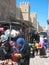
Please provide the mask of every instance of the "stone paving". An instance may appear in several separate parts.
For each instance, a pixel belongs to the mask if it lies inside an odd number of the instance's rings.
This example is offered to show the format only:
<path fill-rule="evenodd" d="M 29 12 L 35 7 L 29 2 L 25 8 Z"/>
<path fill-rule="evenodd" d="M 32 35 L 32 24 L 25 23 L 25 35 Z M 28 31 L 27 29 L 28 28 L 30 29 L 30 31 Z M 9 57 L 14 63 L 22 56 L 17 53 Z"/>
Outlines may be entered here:
<path fill-rule="evenodd" d="M 38 56 L 34 57 L 36 58 L 31 58 L 30 61 L 30 65 L 49 65 L 49 55 L 48 53 L 47 56 L 48 58 L 41 58 Z"/>

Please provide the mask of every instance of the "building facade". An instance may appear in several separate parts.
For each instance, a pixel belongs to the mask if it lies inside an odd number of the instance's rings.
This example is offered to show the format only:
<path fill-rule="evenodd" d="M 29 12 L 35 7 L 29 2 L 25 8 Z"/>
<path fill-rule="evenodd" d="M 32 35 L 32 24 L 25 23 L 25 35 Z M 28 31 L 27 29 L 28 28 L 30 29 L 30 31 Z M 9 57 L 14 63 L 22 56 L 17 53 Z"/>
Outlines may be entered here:
<path fill-rule="evenodd" d="M 20 4 L 20 8 L 23 18 L 23 20 L 25 20 L 29 21 L 30 19 L 30 4 L 25 2 L 21 2 Z"/>
<path fill-rule="evenodd" d="M 30 13 L 30 19 L 32 23 L 32 24 L 37 31 L 38 32 L 44 31 L 43 30 L 42 25 L 41 27 L 38 21 L 37 22 L 37 17 L 36 13 Z"/>
<path fill-rule="evenodd" d="M 20 19 L 18 20 L 22 19 L 21 20 L 23 19 L 22 13 L 19 7 L 16 6 L 16 19 Z"/>
<path fill-rule="evenodd" d="M 0 0 L 0 20 L 5 20 L 11 17 L 13 17 L 14 18 L 16 14 L 16 0 Z"/>
<path fill-rule="evenodd" d="M 32 23 L 32 24 L 36 30 L 37 28 L 37 15 L 34 13 L 30 13 L 30 19 Z"/>
<path fill-rule="evenodd" d="M 42 25 L 41 27 L 38 21 L 37 24 L 37 32 L 40 32 L 44 31 Z"/>

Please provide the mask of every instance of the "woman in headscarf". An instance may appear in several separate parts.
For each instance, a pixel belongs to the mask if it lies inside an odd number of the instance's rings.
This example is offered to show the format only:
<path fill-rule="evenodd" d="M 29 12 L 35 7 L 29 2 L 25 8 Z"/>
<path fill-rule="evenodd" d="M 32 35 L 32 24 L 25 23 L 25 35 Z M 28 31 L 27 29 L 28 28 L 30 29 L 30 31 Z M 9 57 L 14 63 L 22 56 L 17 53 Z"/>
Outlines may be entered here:
<path fill-rule="evenodd" d="M 18 38 L 16 42 L 17 49 L 20 51 L 16 52 L 19 54 L 14 54 L 19 57 L 18 64 L 19 65 L 29 65 L 30 52 L 30 48 L 28 44 L 27 44 L 23 38 Z"/>
<path fill-rule="evenodd" d="M 45 48 L 45 47 L 44 43 L 45 45 L 44 40 L 40 40 L 39 45 L 40 53 L 40 57 L 44 57 L 46 55 Z"/>

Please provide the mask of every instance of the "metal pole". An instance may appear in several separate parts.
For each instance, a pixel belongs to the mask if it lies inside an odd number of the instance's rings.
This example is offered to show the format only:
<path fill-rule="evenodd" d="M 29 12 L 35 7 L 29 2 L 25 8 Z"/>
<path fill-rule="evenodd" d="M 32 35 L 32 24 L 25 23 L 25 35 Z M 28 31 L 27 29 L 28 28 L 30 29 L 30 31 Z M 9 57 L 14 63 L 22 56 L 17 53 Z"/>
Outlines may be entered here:
<path fill-rule="evenodd" d="M 9 15 L 9 19 L 10 25 L 9 23 L 10 27 L 10 31 L 9 42 L 11 39 L 11 26 L 12 28 L 11 23 L 11 17 L 10 8 L 10 4 L 11 4 L 10 0 L 9 1 L 9 13 L 8 11 Z"/>
<path fill-rule="evenodd" d="M 11 21 L 10 23 L 10 41 L 11 39 Z"/>

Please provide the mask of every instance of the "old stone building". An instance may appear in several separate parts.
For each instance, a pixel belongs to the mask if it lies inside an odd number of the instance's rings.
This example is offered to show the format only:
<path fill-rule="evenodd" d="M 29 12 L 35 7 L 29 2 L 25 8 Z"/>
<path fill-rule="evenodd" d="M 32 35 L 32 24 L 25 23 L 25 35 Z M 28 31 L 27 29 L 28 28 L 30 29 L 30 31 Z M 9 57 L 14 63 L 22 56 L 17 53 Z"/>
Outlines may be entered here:
<path fill-rule="evenodd" d="M 30 13 L 30 19 L 32 23 L 32 24 L 36 30 L 37 28 L 37 15 L 34 13 Z"/>
<path fill-rule="evenodd" d="M 23 20 L 25 20 L 29 21 L 30 19 L 30 4 L 25 2 L 21 2 L 20 5 L 21 12 L 23 17 Z"/>
<path fill-rule="evenodd" d="M 43 31 L 42 25 L 41 27 L 39 23 L 37 20 L 37 15 L 34 13 L 30 13 L 30 19 L 32 23 L 32 25 L 35 27 L 33 28 L 37 30 L 37 32 L 39 32 Z"/>
<path fill-rule="evenodd" d="M 0 0 L 0 20 L 5 20 L 11 17 L 13 17 L 14 18 L 16 14 L 16 0 Z"/>
<path fill-rule="evenodd" d="M 37 24 L 37 32 L 40 32 L 44 31 L 42 25 L 41 27 L 38 21 Z"/>
<path fill-rule="evenodd" d="M 20 8 L 16 6 L 16 19 L 21 20 L 23 19 L 22 13 Z"/>

